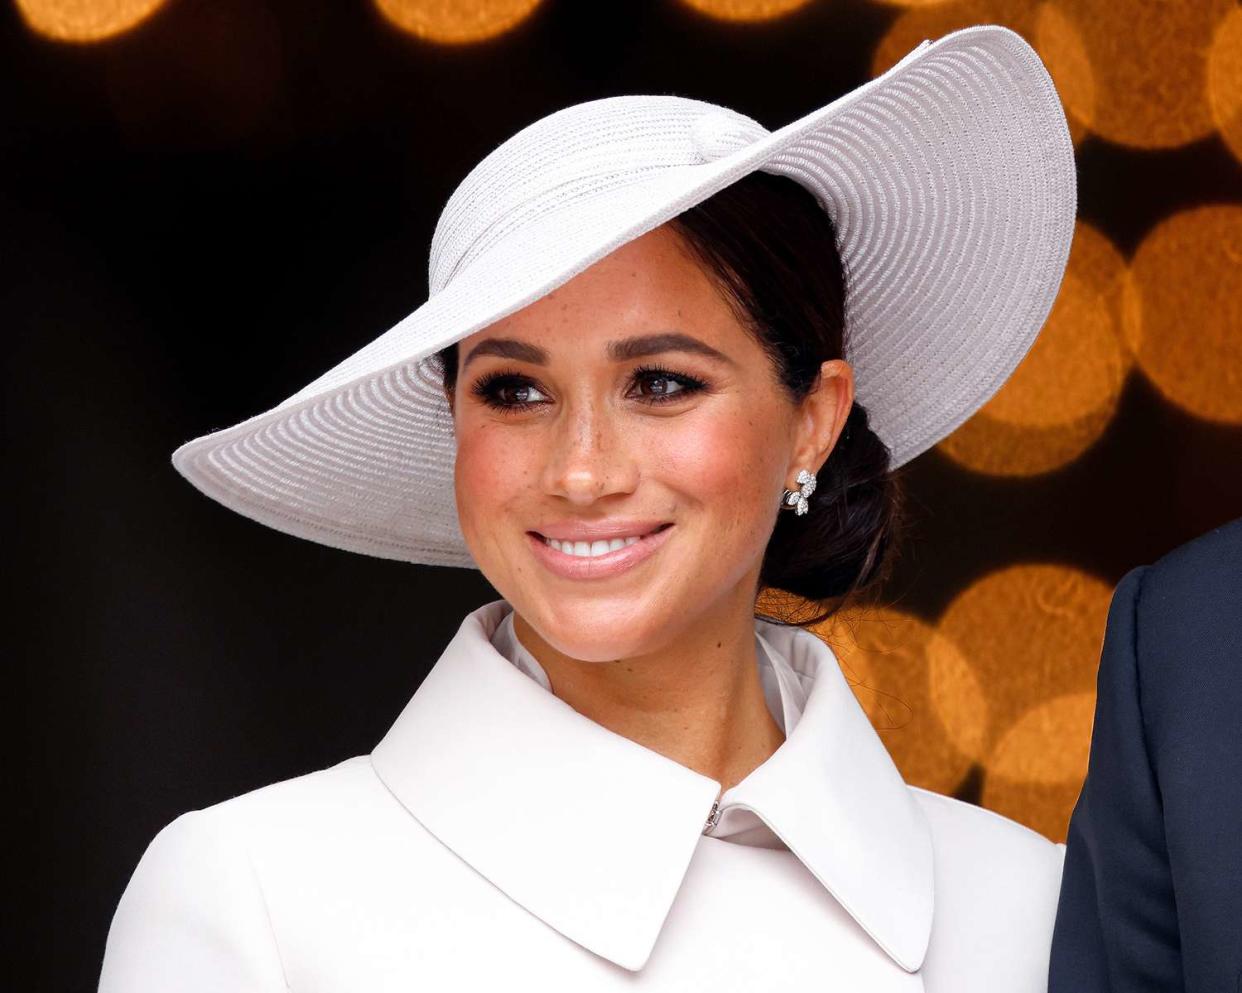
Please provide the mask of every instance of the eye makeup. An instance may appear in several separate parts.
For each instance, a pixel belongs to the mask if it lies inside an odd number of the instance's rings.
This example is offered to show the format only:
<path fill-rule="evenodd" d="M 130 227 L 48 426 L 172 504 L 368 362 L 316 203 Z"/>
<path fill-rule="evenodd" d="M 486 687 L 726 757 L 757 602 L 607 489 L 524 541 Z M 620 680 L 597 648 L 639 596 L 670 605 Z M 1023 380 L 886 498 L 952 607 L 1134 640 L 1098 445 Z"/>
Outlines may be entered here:
<path fill-rule="evenodd" d="M 531 392 L 545 393 L 534 379 L 513 369 L 498 369 L 483 375 L 471 385 L 471 394 L 491 409 L 506 413 L 516 413 L 531 409 L 549 401 L 528 399 Z M 639 402 L 653 407 L 671 403 L 705 390 L 708 384 L 699 378 L 658 365 L 642 365 L 631 372 L 631 390 L 627 391 L 627 397 L 636 385 L 657 383 L 676 384 L 677 389 L 661 392 L 633 397 Z M 517 399 L 514 394 L 525 394 L 525 398 Z"/>

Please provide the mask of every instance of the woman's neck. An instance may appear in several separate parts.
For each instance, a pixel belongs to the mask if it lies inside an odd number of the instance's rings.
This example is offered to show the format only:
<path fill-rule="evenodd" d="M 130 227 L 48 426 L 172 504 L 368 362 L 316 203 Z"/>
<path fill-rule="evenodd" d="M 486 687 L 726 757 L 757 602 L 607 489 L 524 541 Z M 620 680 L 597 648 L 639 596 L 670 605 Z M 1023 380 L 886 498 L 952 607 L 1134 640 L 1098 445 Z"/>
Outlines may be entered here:
<path fill-rule="evenodd" d="M 580 713 L 608 729 L 715 780 L 726 790 L 771 756 L 785 736 L 767 706 L 756 656 L 753 611 L 730 610 L 727 618 L 714 613 L 681 630 L 668 645 L 644 655 L 604 662 L 581 662 L 563 654 L 545 642 L 517 613 L 514 617 L 515 635 L 547 673 L 553 693 Z"/>

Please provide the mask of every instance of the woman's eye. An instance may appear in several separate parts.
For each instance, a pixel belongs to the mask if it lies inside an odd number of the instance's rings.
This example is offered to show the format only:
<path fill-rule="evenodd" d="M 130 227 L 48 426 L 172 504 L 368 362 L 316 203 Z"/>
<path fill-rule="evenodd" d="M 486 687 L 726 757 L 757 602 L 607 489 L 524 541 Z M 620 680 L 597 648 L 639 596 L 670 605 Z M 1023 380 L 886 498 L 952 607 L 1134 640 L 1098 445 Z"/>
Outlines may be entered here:
<path fill-rule="evenodd" d="M 649 387 L 651 395 L 663 396 L 672 395 L 684 388 L 681 384 L 676 381 L 671 377 L 660 375 L 648 377 L 645 381 Z"/>
<path fill-rule="evenodd" d="M 507 373 L 494 373 L 482 378 L 472 387 L 472 391 L 483 403 L 492 408 L 504 411 L 519 411 L 543 402 L 548 399 L 530 379 Z"/>
<path fill-rule="evenodd" d="M 520 412 L 548 402 L 550 398 L 527 376 L 505 371 L 498 371 L 482 376 L 470 390 L 485 406 L 501 412 Z M 705 388 L 706 384 L 696 378 L 657 367 L 635 369 L 629 395 L 643 403 L 653 405 L 676 401 Z"/>
<path fill-rule="evenodd" d="M 692 377 L 659 368 L 647 368 L 636 371 L 634 378 L 639 387 L 646 387 L 645 391 L 640 389 L 639 400 L 650 403 L 660 403 L 682 398 L 703 389 L 706 384 Z"/>
<path fill-rule="evenodd" d="M 532 384 L 527 383 L 501 387 L 500 394 L 503 400 L 506 396 L 513 405 L 520 406 L 541 401 L 547 398 Z"/>

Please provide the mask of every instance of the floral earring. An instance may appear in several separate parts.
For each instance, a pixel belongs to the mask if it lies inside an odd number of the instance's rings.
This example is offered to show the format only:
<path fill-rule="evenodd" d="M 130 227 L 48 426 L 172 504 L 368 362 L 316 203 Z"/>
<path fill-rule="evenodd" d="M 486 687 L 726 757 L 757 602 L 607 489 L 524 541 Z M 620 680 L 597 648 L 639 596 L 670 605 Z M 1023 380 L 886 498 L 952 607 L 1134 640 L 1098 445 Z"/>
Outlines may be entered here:
<path fill-rule="evenodd" d="M 796 514 L 800 516 L 806 514 L 809 509 L 809 497 L 814 492 L 816 485 L 816 477 L 806 469 L 800 469 L 796 480 L 800 487 L 798 491 L 785 489 L 781 501 L 781 510 L 794 509 Z"/>

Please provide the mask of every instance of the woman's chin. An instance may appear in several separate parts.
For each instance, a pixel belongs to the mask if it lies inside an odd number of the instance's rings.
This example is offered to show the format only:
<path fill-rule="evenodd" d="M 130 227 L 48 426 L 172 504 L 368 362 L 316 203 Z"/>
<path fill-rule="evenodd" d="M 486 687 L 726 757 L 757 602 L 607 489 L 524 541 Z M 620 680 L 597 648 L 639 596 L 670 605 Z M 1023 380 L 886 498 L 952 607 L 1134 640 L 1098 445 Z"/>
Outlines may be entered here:
<path fill-rule="evenodd" d="M 572 636 L 553 645 L 563 654 L 576 661 L 587 663 L 606 663 L 642 655 L 654 650 L 654 646 L 618 637 L 611 637 L 605 632 L 602 638 L 597 632 L 588 637 L 576 638 Z"/>
<path fill-rule="evenodd" d="M 583 662 L 606 662 L 643 655 L 658 650 L 668 639 L 661 636 L 671 618 L 663 618 L 655 605 L 662 601 L 649 595 L 635 596 L 563 598 L 546 614 L 522 615 L 549 645 L 567 657 Z"/>

